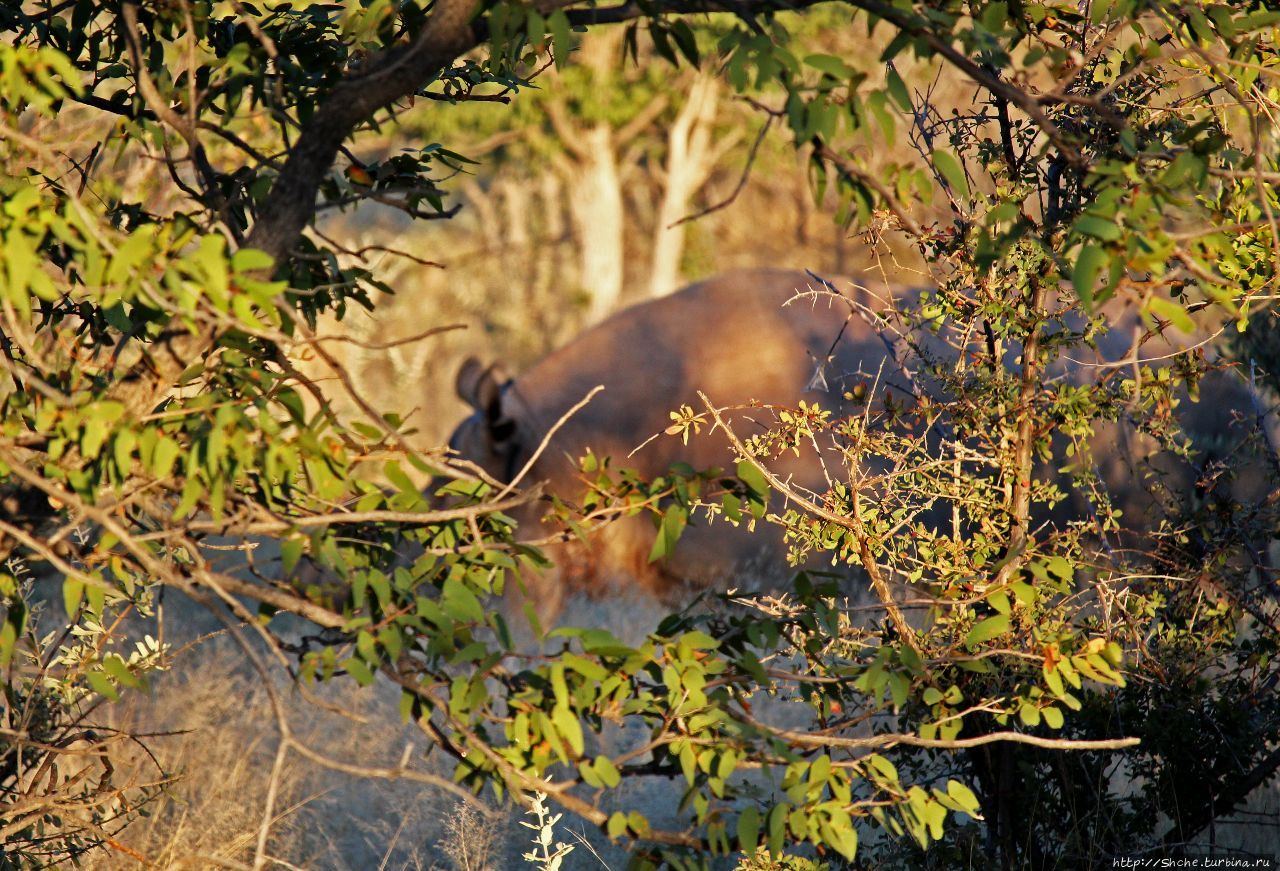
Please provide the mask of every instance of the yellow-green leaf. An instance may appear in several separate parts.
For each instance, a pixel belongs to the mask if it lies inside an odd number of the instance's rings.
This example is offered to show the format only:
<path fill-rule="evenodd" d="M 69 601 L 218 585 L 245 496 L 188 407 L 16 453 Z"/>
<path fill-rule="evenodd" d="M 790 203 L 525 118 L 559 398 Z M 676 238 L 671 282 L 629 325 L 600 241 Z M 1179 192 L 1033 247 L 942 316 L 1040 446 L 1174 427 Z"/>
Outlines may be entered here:
<path fill-rule="evenodd" d="M 972 628 L 966 637 L 965 644 L 971 646 L 977 645 L 1003 634 L 1010 630 L 1010 619 L 1008 615 L 1000 614 L 981 621 Z"/>

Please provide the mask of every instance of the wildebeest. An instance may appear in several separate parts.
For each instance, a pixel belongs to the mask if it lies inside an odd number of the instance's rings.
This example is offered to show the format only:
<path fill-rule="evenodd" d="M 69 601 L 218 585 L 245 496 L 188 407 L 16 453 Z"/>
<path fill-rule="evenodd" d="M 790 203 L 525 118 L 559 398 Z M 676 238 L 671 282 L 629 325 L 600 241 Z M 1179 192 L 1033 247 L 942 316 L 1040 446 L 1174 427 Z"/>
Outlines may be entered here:
<path fill-rule="evenodd" d="M 475 412 L 456 429 L 449 445 L 460 455 L 505 483 L 525 467 L 552 427 L 599 384 L 605 389 L 563 424 L 531 466 L 522 483 L 546 482 L 548 491 L 574 502 L 584 491 L 577 460 L 589 451 L 652 479 L 679 461 L 698 469 L 731 466 L 733 455 L 723 433 L 705 433 L 685 443 L 659 434 L 672 423 L 669 414 L 685 403 L 702 412 L 698 390 L 719 406 L 739 406 L 751 402 L 795 407 L 802 400 L 841 415 L 862 407 L 844 395 L 870 383 L 910 404 L 909 393 L 922 389 L 907 373 L 911 364 L 867 312 L 888 310 L 890 295 L 915 296 L 902 288 L 851 289 L 864 315 L 851 314 L 851 305 L 827 294 L 819 281 L 804 273 L 780 270 L 746 270 L 728 273 L 619 312 L 510 381 L 498 369 L 469 360 L 459 373 L 457 389 Z M 696 517 L 670 557 L 653 565 L 647 560 L 655 533 L 649 518 L 631 517 L 613 523 L 586 542 L 572 542 L 551 552 L 558 572 L 536 582 L 531 594 L 545 612 L 555 612 L 566 589 L 604 592 L 622 584 L 666 597 L 683 586 L 775 584 L 788 576 L 780 530 L 771 527 L 753 533 Z M 1129 517 L 1141 517 L 1152 498 L 1138 482 L 1131 460 L 1141 447 L 1124 426 L 1101 428 L 1092 450 L 1104 482 Z M 1185 403 L 1179 416 L 1220 443 L 1232 428 L 1232 409 L 1249 414 L 1250 393 L 1239 377 L 1227 372 L 1205 382 L 1213 406 Z M 777 472 L 804 487 L 822 489 L 824 475 L 846 476 L 839 453 L 828 453 L 826 471 L 811 449 L 799 458 L 775 461 Z M 1128 351 L 1128 333 L 1116 330 L 1100 350 L 1104 367 L 1058 363 L 1056 377 L 1088 381 Z M 735 432 L 744 437 L 758 432 L 773 419 L 767 411 L 746 409 L 729 415 Z M 546 505 L 534 503 L 516 516 L 525 530 L 536 530 Z M 1196 472 L 1184 466 L 1167 475 L 1186 491 Z M 1078 495 L 1057 513 L 1088 511 Z M 935 354 L 948 354 L 940 339 L 925 337 Z M 1016 353 L 1008 352 L 1005 365 L 1014 365 Z M 1239 432 L 1226 441 L 1238 445 Z"/>

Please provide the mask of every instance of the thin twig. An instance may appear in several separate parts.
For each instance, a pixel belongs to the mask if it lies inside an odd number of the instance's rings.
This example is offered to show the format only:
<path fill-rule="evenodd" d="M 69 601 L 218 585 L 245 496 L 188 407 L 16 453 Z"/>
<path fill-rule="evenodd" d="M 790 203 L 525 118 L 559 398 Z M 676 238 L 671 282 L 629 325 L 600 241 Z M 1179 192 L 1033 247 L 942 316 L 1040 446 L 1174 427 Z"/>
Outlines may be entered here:
<path fill-rule="evenodd" d="M 668 225 L 665 229 L 670 229 L 701 218 L 725 208 L 732 204 L 737 199 L 747 182 L 756 159 L 758 150 L 765 138 L 775 117 L 770 115 L 758 133 L 749 151 L 746 164 L 733 190 L 726 198 L 715 204 L 681 218 Z"/>
<path fill-rule="evenodd" d="M 504 499 L 514 489 L 530 470 L 548 446 L 557 431 L 567 423 L 571 417 L 584 407 L 600 392 L 605 389 L 603 385 L 597 385 L 588 392 L 586 396 L 567 411 L 550 427 L 533 453 L 518 472 L 494 498 L 498 500 Z"/>
<path fill-rule="evenodd" d="M 860 552 L 860 560 L 868 574 L 874 589 L 884 605 L 886 611 L 902 638 L 915 653 L 923 658 L 924 652 L 920 646 L 914 628 L 907 622 L 870 551 L 870 539 L 858 514 L 857 505 L 849 515 L 835 514 L 805 496 L 762 464 L 747 448 L 703 392 L 698 390 L 698 397 L 736 451 L 762 474 L 771 486 L 815 516 L 820 517 L 852 532 Z"/>

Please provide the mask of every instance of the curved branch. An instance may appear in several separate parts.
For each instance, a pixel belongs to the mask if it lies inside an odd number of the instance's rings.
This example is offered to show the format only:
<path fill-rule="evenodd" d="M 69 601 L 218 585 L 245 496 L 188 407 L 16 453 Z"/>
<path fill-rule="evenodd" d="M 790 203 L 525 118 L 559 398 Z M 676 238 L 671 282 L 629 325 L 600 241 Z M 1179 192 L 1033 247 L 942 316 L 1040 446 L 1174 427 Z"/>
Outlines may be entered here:
<path fill-rule="evenodd" d="M 480 35 L 471 23 L 479 0 L 437 0 L 421 31 L 408 46 L 390 49 L 372 58 L 360 72 L 341 81 L 305 125 L 269 195 L 245 244 L 262 250 L 278 259 L 289 253 L 314 214 L 316 195 L 342 144 L 354 129 L 377 111 L 398 100 L 411 96 L 439 75 L 457 58 L 478 44 Z"/>
<path fill-rule="evenodd" d="M 993 732 L 968 738 L 950 739 L 926 739 L 914 734 L 890 733 L 858 738 L 844 738 L 797 731 L 775 729 L 739 713 L 734 716 L 752 726 L 796 746 L 823 748 L 861 749 L 886 748 L 901 745 L 933 749 L 963 749 L 998 743 L 1024 744 L 1046 749 L 1077 751 L 1117 750 L 1139 745 L 1142 741 L 1136 737 L 1112 739 L 1073 739 L 1049 738 L 1013 731 Z"/>

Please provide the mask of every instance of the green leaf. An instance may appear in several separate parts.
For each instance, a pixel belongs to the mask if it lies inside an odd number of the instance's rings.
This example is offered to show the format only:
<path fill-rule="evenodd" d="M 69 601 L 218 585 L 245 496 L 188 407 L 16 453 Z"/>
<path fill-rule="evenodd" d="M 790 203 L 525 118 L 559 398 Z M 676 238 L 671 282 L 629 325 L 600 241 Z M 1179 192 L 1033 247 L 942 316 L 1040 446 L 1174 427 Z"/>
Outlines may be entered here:
<path fill-rule="evenodd" d="M 888 673 L 888 684 L 894 709 L 899 711 L 906 702 L 909 693 L 911 681 L 907 675 L 899 672 Z"/>
<path fill-rule="evenodd" d="M 130 671 L 126 663 L 120 656 L 112 654 L 102 658 L 102 665 L 104 669 L 118 684 L 128 687 L 137 687 L 141 685 L 139 678 Z"/>
<path fill-rule="evenodd" d="M 372 684 L 375 678 L 373 673 L 363 661 L 356 657 L 352 657 L 343 661 L 341 665 L 357 682 L 361 686 L 368 686 Z"/>
<path fill-rule="evenodd" d="M 976 819 L 980 819 L 980 804 L 977 797 L 968 786 L 958 781 L 952 779 L 947 782 L 946 792 L 957 805 L 963 808 L 965 813 Z"/>
<path fill-rule="evenodd" d="M 608 671 L 598 663 L 572 653 L 562 655 L 561 660 L 567 668 L 572 669 L 591 681 L 604 681 L 608 675 Z"/>
<path fill-rule="evenodd" d="M 809 66 L 825 74 L 837 79 L 848 79 L 854 75 L 855 71 L 840 58 L 829 54 L 810 54 L 804 60 L 805 65 Z"/>
<path fill-rule="evenodd" d="M 199 499 L 204 493 L 203 483 L 199 477 L 193 476 L 188 478 L 184 486 L 178 503 L 173 510 L 173 518 L 178 519 L 185 518 L 194 510 Z"/>
<path fill-rule="evenodd" d="M 367 573 L 368 584 L 374 592 L 380 607 L 386 608 L 391 600 L 391 589 L 389 580 L 383 572 L 374 570 Z M 476 608 L 467 612 L 473 614 L 480 611 L 477 601 Z M 459 607 L 468 607 L 464 597 Z M 462 583 L 454 579 L 449 579 L 460 585 Z M 445 587 L 449 587 L 449 581 L 445 581 Z M 483 617 L 474 619 L 479 621 Z M 472 594 L 472 599 L 476 598 Z M 465 592 L 470 593 L 464 588 Z"/>
<path fill-rule="evenodd" d="M 552 710 L 551 720 L 560 736 L 566 740 L 574 752 L 575 756 L 581 756 L 584 750 L 584 738 L 580 722 L 577 717 L 567 706 L 558 705 Z"/>
<path fill-rule="evenodd" d="M 1086 214 L 1075 221 L 1074 228 L 1077 233 L 1093 237 L 1103 241 L 1114 241 L 1120 238 L 1121 230 L 1115 221 L 1097 216 Z"/>
<path fill-rule="evenodd" d="M 1008 615 L 1000 614 L 983 620 L 974 626 L 967 635 L 965 641 L 967 646 L 976 646 L 1005 633 L 1010 630 L 1010 619 Z"/>
<path fill-rule="evenodd" d="M 294 537 L 284 541 L 281 546 L 281 565 L 282 573 L 285 578 L 291 578 L 300 560 L 304 550 L 305 542 L 301 537 Z"/>
<path fill-rule="evenodd" d="M 553 54 L 556 67 L 561 69 L 567 61 L 573 46 L 570 23 L 564 11 L 558 8 L 547 18 L 547 25 L 552 37 Z"/>
<path fill-rule="evenodd" d="M 1052 556 L 1044 563 L 1048 571 L 1063 581 L 1070 582 L 1074 579 L 1075 568 L 1070 561 L 1061 556 Z"/>
<path fill-rule="evenodd" d="M 236 273 L 245 272 L 265 271 L 271 269 L 274 264 L 274 259 L 266 252 L 258 249 L 248 248 L 240 248 L 235 251 L 231 258 L 231 266 Z"/>
<path fill-rule="evenodd" d="M 1061 698 L 1066 691 L 1061 678 L 1056 669 L 1045 668 L 1043 672 L 1046 686 L 1054 696 Z"/>
<path fill-rule="evenodd" d="M 577 766 L 579 774 L 584 783 L 593 788 L 600 789 L 605 786 L 595 769 L 594 764 L 586 761 L 580 761 Z"/>
<path fill-rule="evenodd" d="M 1208 163 L 1203 156 L 1185 150 L 1175 158 L 1162 174 L 1161 183 L 1171 188 L 1176 188 L 1187 183 L 1188 179 L 1194 175 L 1193 184 L 1198 185 L 1203 183 L 1208 167 Z"/>
<path fill-rule="evenodd" d="M 690 785 L 694 784 L 697 771 L 697 760 L 692 745 L 688 743 L 684 743 L 679 753 L 679 762 L 683 773 L 687 781 Z"/>
<path fill-rule="evenodd" d="M 1024 581 L 1016 581 L 1009 584 L 1009 588 L 1014 594 L 1018 601 L 1024 605 L 1029 606 L 1034 604 L 1038 595 L 1034 587 Z"/>
<path fill-rule="evenodd" d="M 460 623 L 480 623 L 484 621 L 484 611 L 476 595 L 461 581 L 455 578 L 447 578 L 443 585 L 440 604 L 445 613 L 451 618 Z"/>
<path fill-rule="evenodd" d="M 688 24 L 682 19 L 673 19 L 670 26 L 671 34 L 684 57 L 688 60 L 691 66 L 696 67 L 700 66 L 700 55 L 694 35 Z"/>
<path fill-rule="evenodd" d="M 698 650 L 704 650 L 715 649 L 720 646 L 720 641 L 704 632 L 698 630 L 694 630 L 685 633 L 680 636 L 679 643 L 680 647 Z"/>
<path fill-rule="evenodd" d="M 781 854 L 784 844 L 788 814 L 788 806 L 784 804 L 778 804 L 771 810 L 768 818 L 769 840 L 769 847 L 770 853 L 776 856 Z"/>
<path fill-rule="evenodd" d="M 87 607 L 89 611 L 98 617 L 101 617 L 105 603 L 105 591 L 103 587 L 95 584 L 91 585 L 87 584 L 85 587 L 85 594 L 87 602 Z"/>
<path fill-rule="evenodd" d="M 1042 709 L 1041 713 L 1046 724 L 1051 728 L 1056 730 L 1062 728 L 1064 721 L 1064 716 L 1061 710 L 1056 707 L 1047 707 Z"/>
<path fill-rule="evenodd" d="M 180 452 L 180 446 L 176 441 L 167 436 L 162 436 L 156 444 L 152 456 L 152 471 L 156 478 L 163 480 L 170 477 Z"/>
<path fill-rule="evenodd" d="M 637 811 L 630 811 L 627 818 L 628 828 L 634 833 L 643 837 L 649 833 L 650 829 L 650 825 L 647 817 Z"/>
<path fill-rule="evenodd" d="M 390 461 L 384 464 L 383 471 L 389 481 L 401 492 L 410 496 L 420 496 L 419 490 L 408 476 L 400 467 L 398 462 Z"/>
<path fill-rule="evenodd" d="M 134 432 L 130 430 L 123 430 L 116 433 L 113 443 L 113 457 L 117 468 L 122 476 L 129 474 L 132 464 L 132 454 L 137 442 L 137 438 Z"/>
<path fill-rule="evenodd" d="M 754 805 L 748 805 L 739 815 L 736 828 L 738 845 L 740 850 L 749 855 L 753 854 L 759 841 L 760 825 L 760 814 L 758 808 Z"/>
<path fill-rule="evenodd" d="M 948 152 L 940 150 L 934 150 L 931 156 L 933 164 L 950 188 L 954 191 L 958 198 L 963 200 L 971 197 L 965 171 L 962 163 L 954 156 Z"/>
<path fill-rule="evenodd" d="M 119 696 L 117 689 L 105 673 L 98 671 L 91 671 L 86 673 L 86 678 L 93 691 L 100 695 L 113 701 L 118 700 Z"/>
<path fill-rule="evenodd" d="M 93 459 L 97 457 L 109 433 L 108 424 L 98 417 L 90 417 L 84 421 L 81 431 L 80 449 L 86 459 Z"/>
<path fill-rule="evenodd" d="M 68 617 L 73 619 L 78 611 L 84 596 L 85 585 L 83 581 L 67 576 L 63 584 L 63 602 L 65 611 Z"/>
<path fill-rule="evenodd" d="M 1087 309 L 1091 308 L 1098 275 L 1107 265 L 1110 259 L 1108 253 L 1097 245 L 1087 244 L 1081 248 L 1072 272 L 1072 283 L 1078 297 Z"/>
<path fill-rule="evenodd" d="M 1176 302 L 1163 297 L 1153 296 L 1147 300 L 1147 307 L 1152 314 L 1171 323 L 1179 330 L 1188 334 L 1194 333 L 1196 328 L 1194 322 L 1185 308 Z"/>
<path fill-rule="evenodd" d="M 754 463 L 746 460 L 740 460 L 736 466 L 736 475 L 754 494 L 766 499 L 771 492 L 768 482 Z"/>
<path fill-rule="evenodd" d="M 665 511 L 656 537 L 648 558 L 651 563 L 670 555 L 684 530 L 687 525 L 688 517 L 688 510 L 685 506 L 678 504 L 671 504 Z"/>
<path fill-rule="evenodd" d="M 851 862 L 855 859 L 858 845 L 857 833 L 848 814 L 833 814 L 828 821 L 824 820 L 820 821 L 819 825 L 824 841 L 844 857 L 846 861 Z"/>
<path fill-rule="evenodd" d="M 886 86 L 890 95 L 902 111 L 909 113 L 913 113 L 913 105 L 906 85 L 894 68 L 890 66 L 887 71 L 886 78 Z"/>
<path fill-rule="evenodd" d="M 11 622 L 7 620 L 0 624 L 0 666 L 7 666 L 10 662 L 14 652 L 18 634 L 16 626 Z"/>
<path fill-rule="evenodd" d="M 597 757 L 594 763 L 594 770 L 605 787 L 612 788 L 617 787 L 621 781 L 621 777 L 619 772 L 611 760 L 606 756 L 602 755 Z"/>
<path fill-rule="evenodd" d="M 879 125 L 882 136 L 888 142 L 894 141 L 896 130 L 896 120 L 888 106 L 888 99 L 883 92 L 875 91 L 868 95 L 866 104 Z"/>

